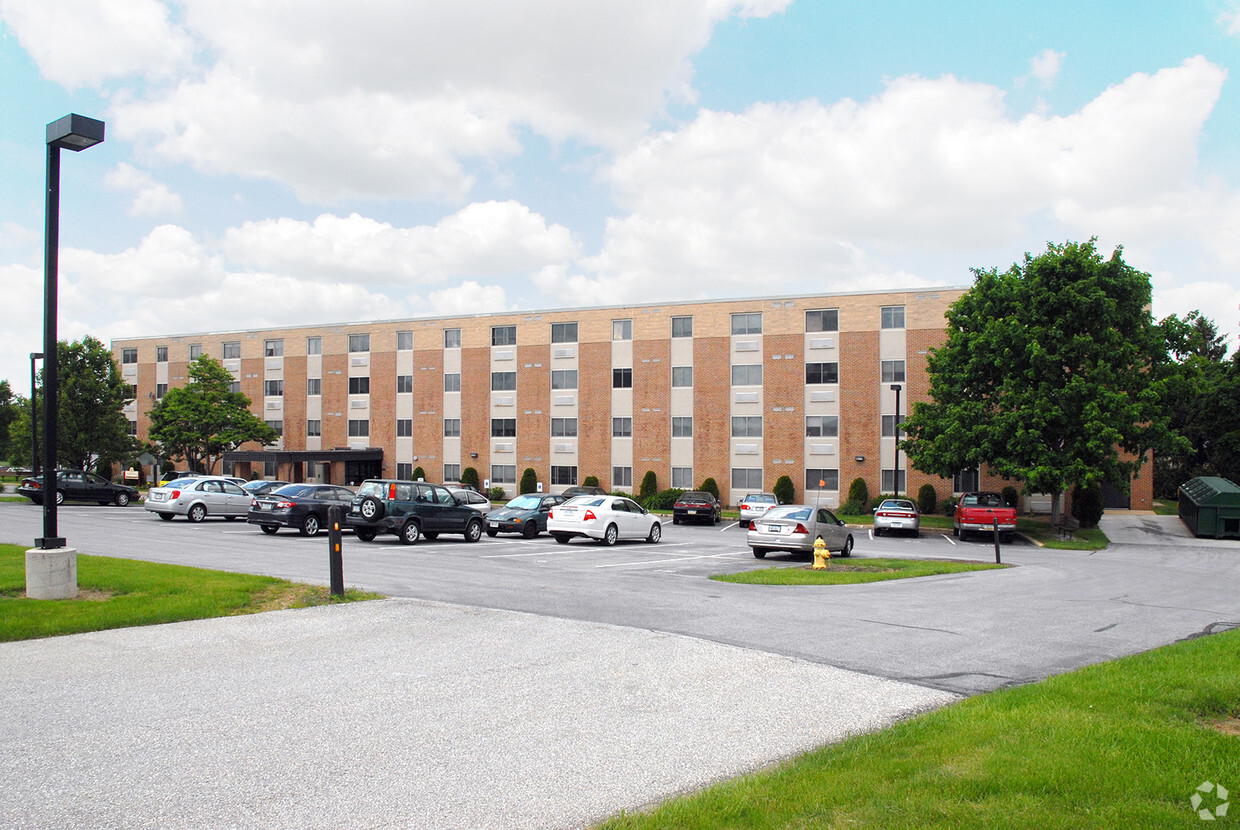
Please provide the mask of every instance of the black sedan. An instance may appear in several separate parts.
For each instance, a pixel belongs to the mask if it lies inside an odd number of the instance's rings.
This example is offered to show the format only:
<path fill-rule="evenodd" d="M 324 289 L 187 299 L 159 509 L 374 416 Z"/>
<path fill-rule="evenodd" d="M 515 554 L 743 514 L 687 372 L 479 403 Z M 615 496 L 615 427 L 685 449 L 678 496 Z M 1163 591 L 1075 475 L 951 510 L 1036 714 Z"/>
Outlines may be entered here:
<path fill-rule="evenodd" d="M 60 504 L 67 500 L 80 501 L 95 501 L 102 505 L 113 504 L 120 506 L 127 506 L 131 500 L 138 498 L 139 492 L 136 488 L 114 483 L 103 477 L 90 472 L 71 470 L 58 470 L 56 474 L 55 503 Z M 43 479 L 42 475 L 23 479 L 17 492 L 29 498 L 36 504 L 43 504 Z"/>
<path fill-rule="evenodd" d="M 280 527 L 297 528 L 303 536 L 315 536 L 328 521 L 328 511 L 333 506 L 342 507 L 342 515 L 348 513 L 354 493 L 343 486 L 312 484 L 289 484 L 253 499 L 247 516 L 247 523 L 259 525 L 266 534 L 275 534 Z"/>
<path fill-rule="evenodd" d="M 486 534 L 492 538 L 501 532 L 514 532 L 522 534 L 526 538 L 532 538 L 547 529 L 547 519 L 552 508 L 565 500 L 563 496 L 556 494 L 543 494 L 529 493 L 517 497 L 511 500 L 502 508 L 489 512 L 486 516 Z"/>
<path fill-rule="evenodd" d="M 720 522 L 722 505 L 714 495 L 708 492 L 700 491 L 687 491 L 679 496 L 673 508 L 673 524 L 696 522 L 712 524 Z"/>

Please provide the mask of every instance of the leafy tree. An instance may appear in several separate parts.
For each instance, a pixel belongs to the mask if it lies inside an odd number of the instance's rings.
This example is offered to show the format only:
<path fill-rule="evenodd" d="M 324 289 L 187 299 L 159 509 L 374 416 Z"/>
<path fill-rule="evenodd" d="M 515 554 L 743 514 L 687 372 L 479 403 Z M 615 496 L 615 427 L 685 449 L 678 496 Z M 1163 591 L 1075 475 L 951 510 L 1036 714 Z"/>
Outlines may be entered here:
<path fill-rule="evenodd" d="M 414 468 L 412 475 L 415 481 L 420 481 L 425 479 L 425 471 L 420 465 Z"/>
<path fill-rule="evenodd" d="M 523 472 L 519 485 L 519 494 L 524 494 L 536 492 L 537 488 L 537 474 L 533 468 L 526 468 Z"/>
<path fill-rule="evenodd" d="M 643 478 L 640 486 L 639 495 L 640 500 L 644 502 L 647 499 L 654 496 L 658 493 L 656 474 L 652 471 L 647 471 Z"/>
<path fill-rule="evenodd" d="M 932 484 L 926 483 L 919 487 L 917 503 L 919 512 L 923 514 L 933 514 L 937 506 L 937 492 Z"/>
<path fill-rule="evenodd" d="M 795 487 L 790 477 L 786 475 L 782 475 L 777 480 L 772 491 L 777 500 L 780 504 L 792 504 L 795 500 Z"/>
<path fill-rule="evenodd" d="M 481 491 L 481 484 L 477 470 L 472 467 L 466 467 L 462 472 L 460 479 L 460 483 L 471 487 L 477 490 Z"/>
<path fill-rule="evenodd" d="M 20 421 L 24 411 L 28 411 L 29 401 L 25 401 L 19 396 L 14 395 L 7 380 L 0 380 L 0 459 L 16 461 L 30 455 L 31 450 L 28 432 L 24 444 L 17 445 L 13 432 L 14 426 Z M 28 463 L 28 459 L 20 463 Z"/>
<path fill-rule="evenodd" d="M 699 489 L 704 492 L 707 492 L 713 495 L 718 500 L 720 497 L 719 489 L 717 483 L 713 477 L 707 477 L 702 483 Z"/>
<path fill-rule="evenodd" d="M 847 501 L 850 503 L 856 503 L 859 507 L 858 512 L 863 511 L 869 499 L 868 485 L 863 477 L 857 477 L 850 484 Z"/>
<path fill-rule="evenodd" d="M 593 475 L 589 475 L 584 478 L 582 482 L 583 486 L 589 486 L 596 487 L 600 486 L 598 477 Z"/>
<path fill-rule="evenodd" d="M 266 445 L 273 443 L 279 438 L 275 430 L 249 411 L 250 399 L 242 393 L 229 391 L 233 376 L 217 361 L 204 354 L 188 367 L 189 382 L 183 387 L 171 389 L 151 411 L 150 437 L 161 443 L 166 453 L 183 456 L 191 469 L 197 469 L 200 462 L 205 463 L 207 471 L 212 471 L 219 456 L 251 441 Z"/>
<path fill-rule="evenodd" d="M 902 447 L 917 470 L 946 477 L 962 470 L 986 466 L 1002 476 L 1021 480 L 1031 491 L 1052 493 L 1052 520 L 1060 519 L 1063 492 L 1074 483 L 1088 485 L 1109 480 L 1122 487 L 1138 471 L 1149 449 L 1171 447 L 1175 442 L 1160 401 L 1167 360 L 1163 337 L 1148 313 L 1151 297 L 1149 276 L 1125 264 L 1120 247 L 1105 261 L 1089 243 L 1050 244 L 1045 252 L 1005 271 L 974 269 L 975 285 L 947 310 L 948 340 L 927 357 L 931 401 L 915 403 Z"/>

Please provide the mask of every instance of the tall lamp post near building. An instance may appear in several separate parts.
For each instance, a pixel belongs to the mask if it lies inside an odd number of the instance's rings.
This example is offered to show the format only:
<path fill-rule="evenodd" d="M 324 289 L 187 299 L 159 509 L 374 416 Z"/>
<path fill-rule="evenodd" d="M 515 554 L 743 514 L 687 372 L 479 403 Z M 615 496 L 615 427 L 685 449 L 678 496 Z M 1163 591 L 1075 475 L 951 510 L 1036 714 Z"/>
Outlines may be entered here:
<path fill-rule="evenodd" d="M 895 392 L 895 413 L 893 421 L 894 451 L 893 476 L 893 493 L 898 496 L 900 493 L 898 474 L 899 470 L 899 446 L 900 420 L 900 400 L 902 384 L 892 384 L 890 388 Z"/>
<path fill-rule="evenodd" d="M 31 366 L 31 425 L 32 447 L 32 458 L 31 475 L 36 476 L 39 471 L 39 460 L 37 430 L 37 398 L 36 361 L 44 357 L 43 353 L 31 352 L 30 356 Z"/>
<path fill-rule="evenodd" d="M 67 149 L 78 152 L 102 142 L 105 134 L 105 122 L 71 113 L 47 125 L 46 132 L 47 155 L 45 241 L 44 385 L 44 434 L 42 502 L 43 512 L 43 536 L 35 540 L 36 547 L 45 551 L 67 547 L 65 539 L 58 536 L 56 502 L 56 451 L 58 440 L 57 308 L 60 150 Z M 76 595 L 76 571 L 74 562 L 73 595 Z M 30 579 L 30 557 L 26 560 L 28 584 Z"/>

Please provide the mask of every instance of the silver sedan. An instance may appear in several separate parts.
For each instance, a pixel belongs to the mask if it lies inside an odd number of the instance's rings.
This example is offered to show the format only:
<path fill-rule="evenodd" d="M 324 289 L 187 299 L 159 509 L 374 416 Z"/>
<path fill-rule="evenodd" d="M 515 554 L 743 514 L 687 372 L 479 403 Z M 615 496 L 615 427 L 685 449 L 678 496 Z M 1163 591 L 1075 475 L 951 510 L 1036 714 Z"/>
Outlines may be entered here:
<path fill-rule="evenodd" d="M 905 531 L 910 532 L 915 536 L 919 535 L 919 513 L 917 507 L 910 499 L 887 499 L 874 509 L 874 517 L 873 530 L 876 537 L 881 535 L 885 531 Z"/>
<path fill-rule="evenodd" d="M 823 507 L 804 505 L 786 505 L 773 507 L 751 523 L 747 536 L 747 543 L 752 549 L 754 556 L 761 559 L 771 551 L 786 551 L 812 553 L 816 539 L 821 536 L 829 550 L 845 557 L 850 556 L 853 548 L 853 537 L 849 529 L 829 510 Z"/>
<path fill-rule="evenodd" d="M 156 513 L 162 520 L 171 520 L 178 515 L 185 515 L 190 522 L 200 522 L 208 516 L 220 516 L 230 521 L 247 515 L 252 496 L 231 480 L 221 476 L 176 479 L 149 491 L 144 506 L 146 510 Z"/>

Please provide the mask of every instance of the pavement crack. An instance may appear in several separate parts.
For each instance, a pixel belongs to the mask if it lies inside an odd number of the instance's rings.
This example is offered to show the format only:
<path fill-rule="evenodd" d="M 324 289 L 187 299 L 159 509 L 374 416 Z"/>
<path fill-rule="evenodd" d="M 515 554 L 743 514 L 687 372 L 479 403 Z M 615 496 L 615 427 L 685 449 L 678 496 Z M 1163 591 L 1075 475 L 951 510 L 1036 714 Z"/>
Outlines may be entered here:
<path fill-rule="evenodd" d="M 856 618 L 860 622 L 866 622 L 885 626 L 926 631 L 949 634 L 955 636 L 961 636 L 959 632 L 937 628 L 903 624 L 885 621 L 874 620 L 865 618 Z"/>

